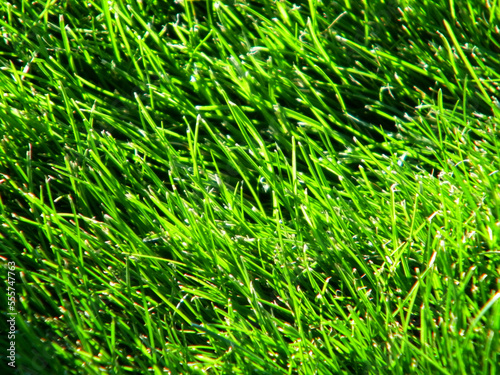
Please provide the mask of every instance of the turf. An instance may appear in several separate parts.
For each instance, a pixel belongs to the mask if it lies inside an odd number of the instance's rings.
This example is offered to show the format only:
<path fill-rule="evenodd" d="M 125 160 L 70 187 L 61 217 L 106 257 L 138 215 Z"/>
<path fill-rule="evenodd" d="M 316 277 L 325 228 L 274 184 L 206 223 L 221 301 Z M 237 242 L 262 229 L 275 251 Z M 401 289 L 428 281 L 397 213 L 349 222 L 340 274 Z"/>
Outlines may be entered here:
<path fill-rule="evenodd" d="M 0 1 L 0 238 L 2 270 L 2 366 L 8 373 L 43 374 L 498 374 L 500 359 L 500 121 L 500 3 L 496 0 L 413 0 L 204 1 Z M 15 313 L 15 370 L 7 358 L 9 313 Z"/>

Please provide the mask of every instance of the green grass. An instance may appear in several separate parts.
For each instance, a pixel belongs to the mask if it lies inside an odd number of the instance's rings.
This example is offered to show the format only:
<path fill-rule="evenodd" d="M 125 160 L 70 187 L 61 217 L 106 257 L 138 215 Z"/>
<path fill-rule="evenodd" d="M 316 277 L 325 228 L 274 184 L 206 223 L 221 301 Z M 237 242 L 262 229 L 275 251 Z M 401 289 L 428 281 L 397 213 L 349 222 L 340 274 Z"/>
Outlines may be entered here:
<path fill-rule="evenodd" d="M 2 267 L 2 327 L 7 328 L 8 261 L 16 264 L 16 371 L 20 374 L 457 374 L 499 374 L 500 352 L 500 94 L 500 3 L 495 0 L 408 1 L 403 0 L 213 1 L 0 1 L 0 247 Z M 2 367 L 10 371 L 6 356 L 7 334 L 1 333 Z"/>

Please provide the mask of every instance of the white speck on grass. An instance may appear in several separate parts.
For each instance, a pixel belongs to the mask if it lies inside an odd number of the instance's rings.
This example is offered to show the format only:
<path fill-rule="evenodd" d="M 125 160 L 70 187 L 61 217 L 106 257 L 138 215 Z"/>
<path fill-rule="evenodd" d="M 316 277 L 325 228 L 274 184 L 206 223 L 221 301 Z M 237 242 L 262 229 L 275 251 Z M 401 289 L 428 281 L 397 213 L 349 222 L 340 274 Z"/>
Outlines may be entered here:
<path fill-rule="evenodd" d="M 433 253 L 430 260 L 428 268 L 430 268 L 434 265 L 435 259 L 436 261 L 437 252 L 433 252 Z"/>
<path fill-rule="evenodd" d="M 261 50 L 266 50 L 266 48 L 265 47 L 253 46 L 255 47 L 251 47 L 248 53 L 250 55 L 254 55 L 260 51 Z"/>

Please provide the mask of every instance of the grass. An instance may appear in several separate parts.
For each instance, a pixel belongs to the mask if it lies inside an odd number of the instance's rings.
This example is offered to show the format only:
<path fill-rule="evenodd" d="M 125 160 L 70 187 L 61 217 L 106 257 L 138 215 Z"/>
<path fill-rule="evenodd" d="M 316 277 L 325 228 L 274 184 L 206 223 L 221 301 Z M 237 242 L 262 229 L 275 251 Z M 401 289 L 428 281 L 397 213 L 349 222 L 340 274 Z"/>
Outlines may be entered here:
<path fill-rule="evenodd" d="M 149 374 L 498 374 L 500 358 L 500 161 L 499 121 L 500 5 L 497 1 L 462 0 L 446 1 L 245 1 L 53 1 L 0 1 L 0 223 L 0 235 L 3 289 L 15 288 L 16 328 L 16 371 L 21 374 Z M 2 292 L 3 327 L 7 327 L 7 296 Z M 15 284 L 8 279 L 8 262 L 15 262 Z M 3 350 L 1 366 L 12 372 Z M 6 334 L 1 334 L 2 349 L 10 346 Z"/>

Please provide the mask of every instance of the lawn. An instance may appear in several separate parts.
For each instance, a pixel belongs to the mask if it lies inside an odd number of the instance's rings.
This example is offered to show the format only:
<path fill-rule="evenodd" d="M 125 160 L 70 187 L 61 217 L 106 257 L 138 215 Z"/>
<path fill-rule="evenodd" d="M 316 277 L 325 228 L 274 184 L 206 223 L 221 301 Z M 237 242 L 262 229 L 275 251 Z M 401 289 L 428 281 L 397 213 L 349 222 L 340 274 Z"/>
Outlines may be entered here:
<path fill-rule="evenodd" d="M 322 374 L 500 374 L 500 2 L 496 0 L 296 0 L 152 1 L 0 0 L 0 152 L 1 374 Z"/>

